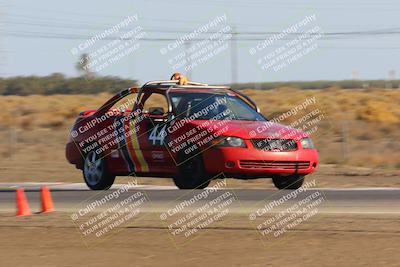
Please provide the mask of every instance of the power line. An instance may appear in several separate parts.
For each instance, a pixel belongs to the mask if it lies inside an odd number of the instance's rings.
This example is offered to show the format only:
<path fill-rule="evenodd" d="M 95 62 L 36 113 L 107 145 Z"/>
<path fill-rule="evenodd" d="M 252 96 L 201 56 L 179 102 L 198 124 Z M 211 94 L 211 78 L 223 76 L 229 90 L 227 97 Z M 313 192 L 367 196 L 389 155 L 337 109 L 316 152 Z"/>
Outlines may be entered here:
<path fill-rule="evenodd" d="M 32 20 L 28 22 L 20 22 L 10 21 L 10 23 L 19 24 L 17 23 L 29 24 L 33 24 L 41 21 L 43 26 L 48 26 L 52 27 L 54 23 L 67 21 L 73 25 L 79 27 L 79 29 L 85 28 L 98 28 L 91 25 L 92 21 L 83 21 L 69 18 L 65 19 L 60 18 L 63 12 L 58 10 L 54 10 L 53 14 L 54 13 L 58 14 L 56 18 L 52 17 L 41 17 L 24 14 L 16 13 L 11 13 L 7 14 L 8 17 L 15 18 L 20 18 Z M 186 25 L 189 24 L 202 24 L 207 23 L 206 21 L 194 20 L 175 19 L 155 18 L 150 18 L 139 16 L 139 21 L 150 21 L 154 22 L 156 21 L 161 22 L 164 24 L 167 22 L 177 23 Z M 230 21 L 230 24 L 233 24 L 240 28 L 243 26 L 258 27 L 266 28 L 266 24 L 252 24 Z M 85 18 L 90 17 L 95 17 L 98 19 L 95 21 L 103 21 L 101 17 L 106 15 L 93 14 L 70 12 L 64 12 L 66 14 L 82 14 Z M 360 26 L 364 27 L 366 25 L 349 25 L 347 24 L 342 27 L 353 27 Z M 105 16 L 108 18 L 116 18 L 120 19 L 125 16 Z M 268 23 L 268 27 L 275 26 L 281 27 L 281 24 L 274 24 Z M 110 27 L 110 25 L 104 24 L 100 24 L 96 23 L 96 25 L 102 25 L 105 27 Z M 179 28 L 182 28 L 181 25 L 179 25 Z M 75 23 L 84 23 L 82 24 L 77 24 Z M 64 28 L 65 26 L 59 26 Z M 376 25 L 376 23 L 371 25 Z"/>
<path fill-rule="evenodd" d="M 364 35 L 368 34 L 373 35 L 385 35 L 396 34 L 400 33 L 400 27 L 394 27 L 392 28 L 376 29 L 372 30 L 362 31 L 353 31 L 345 32 L 341 31 L 333 32 L 328 32 L 324 33 L 325 36 L 344 35 Z M 89 28 L 86 26 L 80 26 L 72 27 L 76 25 L 59 25 L 40 23 L 16 22 L 12 22 L 12 24 L 22 25 L 37 26 L 48 28 L 64 28 L 84 30 Z M 230 33 L 232 34 L 239 35 L 270 35 L 275 34 L 277 35 L 285 32 L 275 31 L 236 31 L 236 30 Z M 174 33 L 187 34 L 191 32 L 190 30 L 163 29 L 144 29 L 144 31 L 154 33 Z M 289 32 L 285 35 L 300 35 L 305 34 L 305 32 Z M 90 29 L 103 30 L 105 28 L 100 27 L 89 27 Z M 213 34 L 218 33 L 217 31 L 209 31 L 202 34 Z M 307 33 L 311 35 L 318 33 Z M 121 31 L 123 33 L 127 31 Z M 110 25 L 106 27 L 111 27 Z"/>
<path fill-rule="evenodd" d="M 61 39 L 78 40 L 87 40 L 92 38 L 93 36 L 74 34 L 63 34 L 48 32 L 13 31 L 5 30 L 1 32 L 8 34 L 9 36 L 33 38 Z M 321 40 L 332 40 L 348 38 L 376 36 L 388 36 L 399 35 L 400 31 L 380 30 L 374 30 L 376 31 L 354 32 L 330 32 L 322 34 Z M 278 35 L 284 32 L 270 32 L 258 33 L 259 36 L 251 37 L 241 37 L 241 35 L 249 35 L 249 32 L 232 32 L 228 34 L 234 35 L 237 41 L 264 41 L 270 35 Z M 148 37 L 146 38 L 141 38 L 141 40 L 150 41 L 175 41 L 180 38 L 168 37 Z M 304 38 L 312 38 L 312 36 L 318 35 L 321 33 L 308 33 L 301 32 L 297 33 L 285 33 L 285 35 L 290 36 L 296 36 L 305 35 Z M 130 38 L 126 38 L 114 37 L 109 36 L 101 39 L 102 40 L 130 40 Z M 192 41 L 200 41 L 207 40 L 210 38 L 204 37 L 199 37 L 190 39 Z M 163 30 L 154 30 L 151 32 L 156 32 L 163 33 Z M 281 41 L 288 39 L 286 38 L 280 38 Z M 213 32 L 209 32 L 210 35 Z M 264 36 L 260 36 L 263 34 Z"/>

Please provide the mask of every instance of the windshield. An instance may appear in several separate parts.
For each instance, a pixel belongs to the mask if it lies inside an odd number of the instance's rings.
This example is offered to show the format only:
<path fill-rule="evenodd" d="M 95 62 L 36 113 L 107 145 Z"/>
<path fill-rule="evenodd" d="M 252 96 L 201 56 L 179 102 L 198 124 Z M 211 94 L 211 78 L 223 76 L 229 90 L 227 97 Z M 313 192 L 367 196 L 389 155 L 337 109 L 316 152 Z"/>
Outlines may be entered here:
<path fill-rule="evenodd" d="M 179 93 L 175 92 L 170 94 L 172 103 L 175 110 L 175 115 L 179 118 L 187 118 L 201 120 L 211 120 L 209 119 L 222 120 L 226 119 L 233 120 L 262 121 L 267 120 L 242 100 L 235 95 L 225 94 L 195 93 Z"/>

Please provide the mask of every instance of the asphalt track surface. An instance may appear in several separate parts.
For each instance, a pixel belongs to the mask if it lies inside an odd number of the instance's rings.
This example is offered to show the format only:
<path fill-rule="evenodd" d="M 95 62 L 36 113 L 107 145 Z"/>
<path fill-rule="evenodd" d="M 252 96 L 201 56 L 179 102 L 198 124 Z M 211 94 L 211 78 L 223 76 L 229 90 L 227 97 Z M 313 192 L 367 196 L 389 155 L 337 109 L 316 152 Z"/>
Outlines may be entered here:
<path fill-rule="evenodd" d="M 319 213 L 342 214 L 400 214 L 400 188 L 357 188 L 351 189 L 329 188 L 310 188 L 305 192 L 301 192 L 294 198 L 287 200 L 283 206 L 290 205 L 314 193 L 318 194 L 323 197 L 323 204 L 319 209 Z M 180 190 L 172 186 L 153 186 L 139 185 L 119 194 L 117 198 L 109 199 L 108 204 L 112 205 L 139 192 L 143 193 L 147 200 L 143 207 L 143 211 L 154 212 L 162 212 L 186 200 L 190 200 L 201 194 L 205 190 Z M 57 211 L 68 212 L 75 212 L 89 203 L 103 198 L 121 189 L 123 185 L 114 185 L 109 191 L 91 191 L 82 183 L 71 184 L 59 183 L 46 183 L 51 190 L 54 203 Z M 193 206 L 200 206 L 210 199 L 216 198 L 224 193 L 229 192 L 234 196 L 236 201 L 231 206 L 231 213 L 250 213 L 270 202 L 279 200 L 290 194 L 291 190 L 257 189 L 226 188 L 210 192 L 207 199 L 199 199 Z M 3 182 L 0 186 L 0 212 L 9 212 L 15 210 L 15 189 L 21 187 L 25 189 L 31 209 L 39 209 L 40 201 L 39 188 L 45 184 L 35 183 L 21 183 L 15 184 Z"/>

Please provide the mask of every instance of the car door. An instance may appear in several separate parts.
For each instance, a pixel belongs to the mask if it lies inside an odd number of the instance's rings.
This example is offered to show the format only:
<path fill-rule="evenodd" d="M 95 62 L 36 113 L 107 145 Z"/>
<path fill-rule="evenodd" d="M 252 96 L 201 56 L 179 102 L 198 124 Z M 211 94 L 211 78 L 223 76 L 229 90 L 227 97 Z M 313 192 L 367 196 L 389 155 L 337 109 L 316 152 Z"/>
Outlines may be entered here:
<path fill-rule="evenodd" d="M 168 103 L 164 94 L 147 92 L 143 96 L 138 104 L 138 110 L 141 110 L 141 114 L 136 116 L 131 121 L 127 122 L 125 127 L 130 131 L 130 141 L 128 144 L 128 149 L 135 171 L 141 173 L 174 173 L 176 166 L 165 144 L 166 140 L 166 132 L 168 121 Z"/>

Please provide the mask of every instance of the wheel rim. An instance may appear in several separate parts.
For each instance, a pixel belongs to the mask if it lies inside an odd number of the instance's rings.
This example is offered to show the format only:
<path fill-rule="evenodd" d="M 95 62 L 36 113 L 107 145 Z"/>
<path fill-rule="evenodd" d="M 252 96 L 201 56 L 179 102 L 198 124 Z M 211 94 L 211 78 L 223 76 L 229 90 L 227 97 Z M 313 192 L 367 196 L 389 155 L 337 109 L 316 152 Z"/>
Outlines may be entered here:
<path fill-rule="evenodd" d="M 104 168 L 102 159 L 93 151 L 88 154 L 85 160 L 84 169 L 85 179 L 88 184 L 93 185 L 97 185 L 101 179 L 102 176 L 104 171 Z"/>

